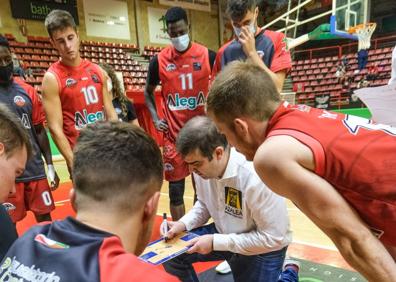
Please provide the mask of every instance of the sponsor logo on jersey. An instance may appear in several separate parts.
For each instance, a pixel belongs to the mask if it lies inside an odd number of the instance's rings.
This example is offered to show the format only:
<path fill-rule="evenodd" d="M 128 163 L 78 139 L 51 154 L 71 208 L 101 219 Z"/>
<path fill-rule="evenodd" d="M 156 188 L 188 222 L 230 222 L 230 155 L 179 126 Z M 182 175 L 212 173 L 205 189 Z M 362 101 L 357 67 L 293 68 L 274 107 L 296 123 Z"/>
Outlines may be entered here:
<path fill-rule="evenodd" d="M 201 70 L 201 63 L 199 62 L 193 62 L 193 70 L 197 71 Z"/>
<path fill-rule="evenodd" d="M 77 84 L 77 81 L 72 78 L 67 78 L 65 83 L 66 85 L 66 87 L 71 87 L 76 84 Z"/>
<path fill-rule="evenodd" d="M 92 80 L 96 83 L 100 83 L 100 80 L 96 74 L 92 74 L 91 76 Z"/>
<path fill-rule="evenodd" d="M 242 192 L 234 188 L 226 186 L 225 189 L 225 213 L 226 213 L 235 217 L 241 218 L 243 217 L 242 208 Z"/>
<path fill-rule="evenodd" d="M 97 122 L 97 121 L 104 120 L 104 113 L 103 111 L 99 111 L 94 113 L 88 113 L 86 109 L 85 109 L 81 112 L 79 111 L 75 112 L 75 127 L 78 131 L 79 130 L 83 129 L 86 125 Z"/>
<path fill-rule="evenodd" d="M 0 281 L 39 281 L 54 282 L 58 282 L 61 280 L 59 276 L 55 272 L 49 273 L 42 271 L 34 265 L 29 266 L 23 264 L 17 260 L 15 256 L 13 258 L 9 257 L 6 257 L 3 263 L 0 268 Z"/>
<path fill-rule="evenodd" d="M 168 72 L 175 71 L 177 69 L 175 64 L 171 63 L 166 66 L 166 71 Z"/>
<path fill-rule="evenodd" d="M 82 77 L 81 80 L 84 81 L 88 80 L 88 77 Z"/>
<path fill-rule="evenodd" d="M 69 248 L 69 246 L 65 244 L 58 242 L 47 237 L 43 234 L 37 234 L 34 239 L 35 241 L 44 245 L 50 248 L 55 249 L 65 249 Z"/>
<path fill-rule="evenodd" d="M 26 104 L 26 100 L 21 96 L 18 95 L 14 97 L 14 102 L 17 106 L 22 107 Z"/>
<path fill-rule="evenodd" d="M 181 68 L 189 68 L 190 66 L 191 65 L 185 64 L 181 66 L 183 67 Z"/>
<path fill-rule="evenodd" d="M 194 110 L 200 106 L 204 106 L 206 102 L 206 99 L 202 91 L 200 91 L 197 97 L 193 96 L 194 97 L 180 97 L 180 93 L 177 93 L 173 96 L 172 94 L 168 94 L 167 103 L 169 109 L 173 111 L 184 110 L 188 109 L 189 110 Z"/>

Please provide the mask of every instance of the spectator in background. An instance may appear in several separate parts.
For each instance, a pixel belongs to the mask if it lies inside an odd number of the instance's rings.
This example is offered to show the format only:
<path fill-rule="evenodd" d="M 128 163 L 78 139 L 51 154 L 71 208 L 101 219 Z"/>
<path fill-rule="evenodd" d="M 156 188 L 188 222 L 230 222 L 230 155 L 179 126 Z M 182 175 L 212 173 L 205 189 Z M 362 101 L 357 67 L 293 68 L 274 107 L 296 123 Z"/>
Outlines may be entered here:
<path fill-rule="evenodd" d="M 112 96 L 112 100 L 113 106 L 117 114 L 120 121 L 129 122 L 138 126 L 139 126 L 135 109 L 133 105 L 126 95 L 121 85 L 121 83 L 116 74 L 113 68 L 109 64 L 103 63 L 99 66 L 107 73 L 108 77 L 107 83 L 108 91 Z"/>
<path fill-rule="evenodd" d="M 337 67 L 335 75 L 338 79 L 338 83 L 343 85 L 348 81 L 347 78 L 347 69 L 346 71 L 347 64 L 346 66 L 342 60 Z"/>
<path fill-rule="evenodd" d="M 24 80 L 26 80 L 26 75 L 24 70 L 22 66 L 23 64 L 17 57 L 14 53 L 12 53 L 12 57 L 14 68 L 14 70 L 13 71 L 15 76 L 19 76 L 20 77 Z"/>
<path fill-rule="evenodd" d="M 366 78 L 368 81 L 377 79 L 379 74 L 380 68 L 379 70 L 378 63 L 379 62 L 375 62 L 368 67 L 368 72 Z"/>
<path fill-rule="evenodd" d="M 391 63 L 392 67 L 391 78 L 388 83 L 390 84 L 395 83 L 396 83 L 396 45 L 395 48 L 393 50 L 392 57 L 392 61 Z"/>
<path fill-rule="evenodd" d="M 359 49 L 357 56 L 358 64 L 358 68 L 359 69 L 355 70 L 355 74 L 356 74 L 363 70 L 366 66 L 368 62 L 368 55 L 369 53 L 367 49 L 361 49 L 360 51 Z"/>

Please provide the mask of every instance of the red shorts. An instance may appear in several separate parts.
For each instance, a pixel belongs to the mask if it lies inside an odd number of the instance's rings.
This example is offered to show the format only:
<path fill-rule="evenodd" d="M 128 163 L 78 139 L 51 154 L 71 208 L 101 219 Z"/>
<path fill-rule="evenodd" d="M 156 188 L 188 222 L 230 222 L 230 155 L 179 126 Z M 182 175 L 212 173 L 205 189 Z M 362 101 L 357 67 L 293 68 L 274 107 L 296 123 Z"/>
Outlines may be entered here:
<path fill-rule="evenodd" d="M 184 161 L 179 153 L 177 152 L 175 143 L 171 141 L 164 137 L 163 157 L 164 167 L 164 173 L 166 181 L 178 181 L 186 177 L 190 174 L 189 172 L 188 165 Z"/>
<path fill-rule="evenodd" d="M 15 209 L 8 211 L 11 218 L 14 223 L 21 221 L 25 217 L 28 210 L 32 211 L 35 215 L 40 215 L 49 213 L 56 208 L 55 207 L 52 195 L 47 179 L 43 179 L 27 182 L 15 183 L 16 193 L 8 198 L 7 201 L 15 206 Z"/>

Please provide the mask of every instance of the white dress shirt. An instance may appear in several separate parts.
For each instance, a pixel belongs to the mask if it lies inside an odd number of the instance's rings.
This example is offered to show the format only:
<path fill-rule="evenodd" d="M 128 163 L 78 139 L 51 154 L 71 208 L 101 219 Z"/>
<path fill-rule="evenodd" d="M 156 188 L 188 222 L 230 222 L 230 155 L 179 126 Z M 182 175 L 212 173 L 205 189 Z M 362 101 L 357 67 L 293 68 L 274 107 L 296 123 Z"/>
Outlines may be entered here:
<path fill-rule="evenodd" d="M 219 234 L 214 234 L 213 245 L 214 251 L 228 251 L 245 255 L 257 255 L 282 249 L 290 243 L 292 238 L 285 199 L 274 193 L 263 183 L 254 170 L 253 163 L 246 160 L 244 156 L 232 148 L 230 152 L 230 157 L 224 174 L 221 179 L 204 179 L 193 173 L 198 200 L 190 211 L 179 220 L 186 225 L 187 231 L 204 225 L 212 217 Z"/>

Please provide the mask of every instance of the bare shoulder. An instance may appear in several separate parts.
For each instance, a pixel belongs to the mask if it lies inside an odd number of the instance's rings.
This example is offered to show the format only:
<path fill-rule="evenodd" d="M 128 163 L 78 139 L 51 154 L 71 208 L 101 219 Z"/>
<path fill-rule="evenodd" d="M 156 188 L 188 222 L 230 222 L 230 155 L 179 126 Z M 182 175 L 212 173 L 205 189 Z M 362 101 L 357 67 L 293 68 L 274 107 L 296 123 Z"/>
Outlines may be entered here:
<path fill-rule="evenodd" d="M 282 135 L 269 137 L 265 140 L 258 149 L 254 158 L 254 164 L 256 169 L 269 171 L 267 170 L 279 169 L 283 166 L 290 162 L 296 162 L 308 169 L 313 170 L 314 168 L 314 159 L 313 154 L 309 147 L 308 147 L 296 139 L 290 136 Z"/>
<path fill-rule="evenodd" d="M 47 71 L 44 75 L 42 83 L 42 93 L 44 98 L 49 95 L 52 95 L 59 94 L 59 90 L 58 83 L 57 79 L 53 73 Z"/>
<path fill-rule="evenodd" d="M 57 83 L 57 80 L 55 74 L 51 73 L 53 72 L 47 71 L 44 75 L 42 84 L 44 85 L 44 83 Z"/>

